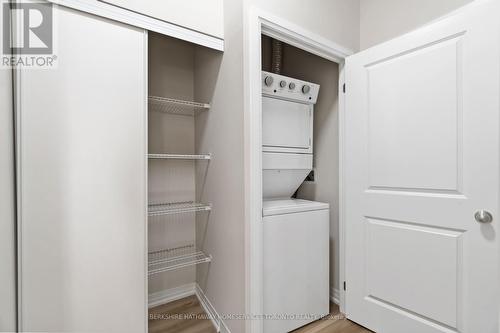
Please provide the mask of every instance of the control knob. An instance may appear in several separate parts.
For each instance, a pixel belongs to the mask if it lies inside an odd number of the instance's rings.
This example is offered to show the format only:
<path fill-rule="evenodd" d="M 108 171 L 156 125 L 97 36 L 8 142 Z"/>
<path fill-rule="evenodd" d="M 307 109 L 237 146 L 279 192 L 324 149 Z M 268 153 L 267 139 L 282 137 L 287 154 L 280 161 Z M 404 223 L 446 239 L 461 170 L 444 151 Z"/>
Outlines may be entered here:
<path fill-rule="evenodd" d="M 264 80 L 265 85 L 267 86 L 271 86 L 273 82 L 274 81 L 272 76 L 266 76 Z"/>
<path fill-rule="evenodd" d="M 302 88 L 302 92 L 305 94 L 309 93 L 310 91 L 310 86 L 308 85 L 304 85 Z"/>

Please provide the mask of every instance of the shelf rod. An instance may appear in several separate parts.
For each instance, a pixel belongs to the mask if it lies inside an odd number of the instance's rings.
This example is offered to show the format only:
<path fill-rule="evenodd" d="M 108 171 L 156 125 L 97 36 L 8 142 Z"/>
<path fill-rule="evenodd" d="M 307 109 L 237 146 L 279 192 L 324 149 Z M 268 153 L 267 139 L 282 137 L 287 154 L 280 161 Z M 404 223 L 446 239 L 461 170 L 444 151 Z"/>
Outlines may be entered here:
<path fill-rule="evenodd" d="M 198 111 L 202 111 L 210 109 L 210 104 L 206 103 L 200 103 L 192 101 L 181 100 L 170 98 L 155 96 L 149 96 L 148 99 L 149 110 L 158 112 L 165 113 L 188 116 L 192 116 L 196 115 Z"/>
<path fill-rule="evenodd" d="M 156 274 L 173 270 L 191 266 L 203 263 L 207 263 L 211 261 L 213 256 L 207 255 L 203 252 L 195 249 L 194 245 L 189 245 L 189 246 L 167 249 L 149 253 L 148 267 L 148 275 Z M 179 251 L 182 253 L 174 255 L 168 253 Z M 189 251 L 183 254 L 182 251 Z"/>
<path fill-rule="evenodd" d="M 148 205 L 148 216 L 161 216 L 166 215 L 186 213 L 207 211 L 211 211 L 211 205 L 207 204 L 191 202 L 180 202 L 178 203 L 170 203 L 152 204 Z"/>
<path fill-rule="evenodd" d="M 151 159 L 167 159 L 186 160 L 210 160 L 211 158 L 211 154 L 148 154 L 148 158 Z"/>

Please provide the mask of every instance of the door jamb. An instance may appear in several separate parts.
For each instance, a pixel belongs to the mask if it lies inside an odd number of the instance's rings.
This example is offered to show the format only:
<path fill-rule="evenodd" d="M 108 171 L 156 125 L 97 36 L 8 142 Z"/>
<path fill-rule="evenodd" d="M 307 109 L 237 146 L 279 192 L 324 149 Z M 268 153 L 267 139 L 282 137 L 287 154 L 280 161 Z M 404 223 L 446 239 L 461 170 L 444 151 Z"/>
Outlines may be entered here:
<path fill-rule="evenodd" d="M 343 215 L 344 191 L 343 170 L 344 96 L 342 88 L 344 81 L 344 59 L 355 52 L 305 29 L 295 24 L 255 7 L 250 7 L 244 18 L 244 162 L 245 170 L 244 174 L 245 194 L 245 303 L 246 313 L 251 320 L 246 320 L 245 332 L 258 333 L 263 333 L 263 252 L 262 201 L 262 160 L 261 139 L 262 135 L 261 121 L 262 117 L 261 100 L 261 34 L 276 38 L 286 43 L 339 64 L 339 189 L 340 193 L 339 218 L 340 278 L 338 283 L 342 284 L 345 279 L 345 224 Z M 340 308 L 343 312 L 345 306 L 345 291 L 340 287 Z"/>

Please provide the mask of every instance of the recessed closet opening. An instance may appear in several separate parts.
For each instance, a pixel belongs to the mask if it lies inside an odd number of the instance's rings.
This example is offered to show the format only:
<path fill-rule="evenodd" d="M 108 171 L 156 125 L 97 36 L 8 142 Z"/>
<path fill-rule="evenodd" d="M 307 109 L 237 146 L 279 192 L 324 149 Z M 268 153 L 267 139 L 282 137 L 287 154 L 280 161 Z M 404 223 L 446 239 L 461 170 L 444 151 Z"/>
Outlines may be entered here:
<path fill-rule="evenodd" d="M 338 64 L 262 34 L 261 38 L 262 64 L 262 105 L 263 227 L 263 259 L 264 263 L 263 292 L 263 313 L 271 315 L 311 314 L 316 318 L 297 320 L 264 320 L 264 332 L 289 331 L 307 324 L 330 313 L 330 301 L 339 303 L 339 128 L 339 102 L 338 98 L 339 70 Z"/>
<path fill-rule="evenodd" d="M 330 287 L 339 288 L 339 268 L 338 255 L 339 251 L 338 232 L 339 174 L 339 125 L 338 100 L 339 68 L 338 64 L 315 55 L 290 45 L 283 43 L 283 52 L 282 75 L 319 84 L 320 88 L 317 101 L 314 106 L 313 125 L 313 169 L 298 189 L 295 196 L 301 199 L 330 203 Z M 271 72 L 272 58 L 272 38 L 262 35 L 262 70 Z"/>
<path fill-rule="evenodd" d="M 219 51 L 212 50 L 183 41 L 150 32 L 148 39 L 148 220 L 148 282 L 149 332 L 167 332 L 174 327 L 194 325 L 207 332 L 218 330 L 217 318 L 206 316 L 207 320 L 198 320 L 201 318 L 184 319 L 174 316 L 179 313 L 212 314 L 209 303 L 203 302 L 204 282 L 210 272 L 210 265 L 215 264 L 217 259 L 204 248 L 204 236 L 210 229 L 210 213 L 213 208 L 210 199 L 204 193 L 205 179 L 212 167 L 214 156 L 203 148 L 204 126 L 213 111 L 210 104 L 222 55 Z"/>

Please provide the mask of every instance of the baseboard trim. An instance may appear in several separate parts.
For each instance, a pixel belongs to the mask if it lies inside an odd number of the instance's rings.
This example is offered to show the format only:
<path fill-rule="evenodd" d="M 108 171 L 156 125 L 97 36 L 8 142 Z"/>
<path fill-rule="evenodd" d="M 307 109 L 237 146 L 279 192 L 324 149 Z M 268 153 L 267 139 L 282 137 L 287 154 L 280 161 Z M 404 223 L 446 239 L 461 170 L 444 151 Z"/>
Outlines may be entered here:
<path fill-rule="evenodd" d="M 197 283 L 196 285 L 196 294 L 198 298 L 200 303 L 208 315 L 217 331 L 217 332 L 221 332 L 220 317 L 214 307 L 208 299 L 201 288 Z"/>
<path fill-rule="evenodd" d="M 196 295 L 202 307 L 208 315 L 217 331 L 221 333 L 231 333 L 229 329 L 205 294 L 200 286 L 196 283 L 190 283 L 181 286 L 153 293 L 148 296 L 148 307 L 150 308 L 171 302 L 190 296 Z"/>
<path fill-rule="evenodd" d="M 209 300 L 200 286 L 196 283 L 196 294 L 202 306 L 207 313 L 210 317 L 214 326 L 218 332 L 223 333 L 231 333 L 224 321 L 218 313 L 215 308 Z"/>
<path fill-rule="evenodd" d="M 196 283 L 190 283 L 177 287 L 168 289 L 153 293 L 148 295 L 148 307 L 150 308 L 171 302 L 190 296 L 195 295 L 196 293 Z"/>
<path fill-rule="evenodd" d="M 336 303 L 334 304 L 340 305 L 340 290 L 336 288 L 331 287 L 330 290 L 330 298 L 331 302 Z"/>

